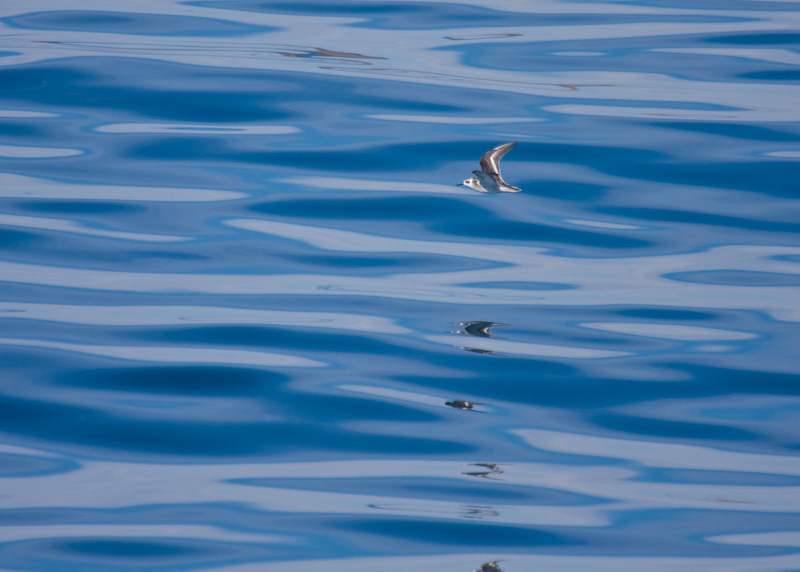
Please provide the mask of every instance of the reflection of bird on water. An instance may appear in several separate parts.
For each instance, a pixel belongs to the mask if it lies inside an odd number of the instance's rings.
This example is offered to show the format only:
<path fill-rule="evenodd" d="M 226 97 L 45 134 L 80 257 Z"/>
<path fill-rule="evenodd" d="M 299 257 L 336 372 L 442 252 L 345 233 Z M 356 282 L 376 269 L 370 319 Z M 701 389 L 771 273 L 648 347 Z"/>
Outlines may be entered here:
<path fill-rule="evenodd" d="M 464 331 L 452 330 L 451 333 L 463 335 L 467 335 L 486 338 L 499 338 L 491 333 L 491 328 L 498 326 L 508 325 L 507 324 L 482 321 L 457 322 L 456 325 L 463 327 Z M 491 355 L 495 352 L 491 350 L 463 346 L 457 346 L 461 349 L 475 353 Z"/>
<path fill-rule="evenodd" d="M 472 572 L 503 572 L 496 561 L 492 561 L 482 564 L 480 569 L 475 570 Z"/>
<path fill-rule="evenodd" d="M 455 325 L 463 326 L 464 330 L 463 332 L 459 331 L 452 331 L 452 333 L 467 335 L 471 335 L 479 337 L 496 337 L 491 332 L 491 328 L 497 326 L 502 326 L 507 324 L 482 321 L 469 321 L 467 322 L 460 322 Z"/>
<path fill-rule="evenodd" d="M 479 192 L 494 194 L 506 192 L 520 192 L 520 188 L 509 185 L 502 178 L 500 173 L 499 162 L 502 157 L 513 147 L 518 143 L 512 142 L 494 148 L 488 151 L 481 157 L 480 161 L 481 171 L 473 171 L 476 177 L 464 180 L 461 184 Z"/>
<path fill-rule="evenodd" d="M 479 467 L 483 467 L 487 470 L 479 470 L 475 471 L 463 472 L 464 475 L 477 477 L 488 478 L 493 474 L 502 474 L 504 471 L 497 464 L 491 463 L 472 463 L 471 466 Z"/>
<path fill-rule="evenodd" d="M 473 410 L 475 403 L 467 401 L 457 400 L 449 401 L 444 404 L 450 406 L 457 409 L 468 410 Z"/>
<path fill-rule="evenodd" d="M 291 46 L 287 46 L 290 48 L 296 50 L 292 52 L 275 52 L 281 55 L 288 57 L 309 58 L 320 56 L 325 57 L 349 59 L 386 59 L 388 58 L 370 56 L 354 53 L 335 51 L 322 48 L 306 48 Z"/>
<path fill-rule="evenodd" d="M 469 411 L 476 413 L 481 413 L 485 414 L 487 411 L 481 411 L 473 408 L 477 405 L 484 405 L 476 402 L 472 402 L 461 400 L 445 401 L 445 405 L 458 409 L 462 410 Z"/>
<path fill-rule="evenodd" d="M 482 505 L 460 505 L 459 516 L 463 518 L 467 518 L 481 520 L 488 518 L 496 517 L 500 514 L 496 510 L 492 510 L 492 506 Z"/>
<path fill-rule="evenodd" d="M 489 350 L 485 350 L 476 348 L 472 348 L 463 346 L 458 346 L 458 348 L 463 350 L 468 351 L 475 353 L 487 355 L 493 355 L 494 353 L 493 351 Z"/>

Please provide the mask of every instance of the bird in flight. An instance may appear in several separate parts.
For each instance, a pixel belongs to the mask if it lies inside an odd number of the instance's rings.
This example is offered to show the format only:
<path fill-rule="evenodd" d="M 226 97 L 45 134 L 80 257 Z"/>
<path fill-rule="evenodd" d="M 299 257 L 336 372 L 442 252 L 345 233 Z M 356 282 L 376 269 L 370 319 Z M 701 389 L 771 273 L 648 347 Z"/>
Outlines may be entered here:
<path fill-rule="evenodd" d="M 512 142 L 495 147 L 488 151 L 481 157 L 480 161 L 481 171 L 476 170 L 472 172 L 477 176 L 465 180 L 460 184 L 479 192 L 494 194 L 506 192 L 521 192 L 520 188 L 510 185 L 503 180 L 500 173 L 499 162 L 502 157 L 512 148 L 518 143 Z"/>

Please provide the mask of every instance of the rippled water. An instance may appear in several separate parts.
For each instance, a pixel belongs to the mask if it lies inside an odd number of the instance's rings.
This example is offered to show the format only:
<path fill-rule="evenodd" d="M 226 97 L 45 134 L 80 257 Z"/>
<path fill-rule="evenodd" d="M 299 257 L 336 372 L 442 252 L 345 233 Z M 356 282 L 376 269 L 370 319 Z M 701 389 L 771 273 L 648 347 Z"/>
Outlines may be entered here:
<path fill-rule="evenodd" d="M 0 567 L 5 571 L 438 571 L 800 571 L 800 400 L 798 394 L 800 108 L 800 3 L 788 1 L 683 2 L 676 0 L 597 2 L 485 0 L 299 2 L 134 0 L 66 2 L 32 0 L 0 4 L 0 245 Z M 521 193 L 481 194 L 460 185 L 487 149 L 513 140 L 519 143 L 503 160 L 503 177 Z"/>

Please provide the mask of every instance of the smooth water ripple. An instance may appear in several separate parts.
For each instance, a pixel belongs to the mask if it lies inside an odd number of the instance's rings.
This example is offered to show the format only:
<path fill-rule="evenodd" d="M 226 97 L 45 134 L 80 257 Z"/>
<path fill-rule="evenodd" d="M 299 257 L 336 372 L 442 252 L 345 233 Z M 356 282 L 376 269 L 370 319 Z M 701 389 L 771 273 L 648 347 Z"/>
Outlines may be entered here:
<path fill-rule="evenodd" d="M 526 572 L 531 570 L 793 572 L 800 569 L 800 363 L 797 357 L 800 290 L 800 85 L 800 6 L 794 1 L 737 0 L 713 6 L 666 0 L 628 2 L 487 0 L 301 2 L 296 1 L 6 2 L 0 8 L 0 283 L 0 565 L 8 571 L 357 571 Z M 518 142 L 502 162 L 503 178 L 523 192 L 490 195 L 459 186 L 488 148 Z"/>

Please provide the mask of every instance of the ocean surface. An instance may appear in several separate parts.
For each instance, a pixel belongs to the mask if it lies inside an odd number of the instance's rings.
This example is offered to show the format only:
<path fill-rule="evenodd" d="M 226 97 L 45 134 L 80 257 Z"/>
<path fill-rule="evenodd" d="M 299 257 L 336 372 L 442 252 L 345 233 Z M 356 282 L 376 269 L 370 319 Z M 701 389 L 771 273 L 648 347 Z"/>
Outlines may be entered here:
<path fill-rule="evenodd" d="M 244 0 L 7 0 L 0 7 L 0 572 L 411 572 L 797 572 L 800 566 L 800 1 L 575 0 L 300 1 Z M 463 186 L 487 149 L 517 141 L 502 161 L 502 177 L 522 192 L 487 194 Z"/>

